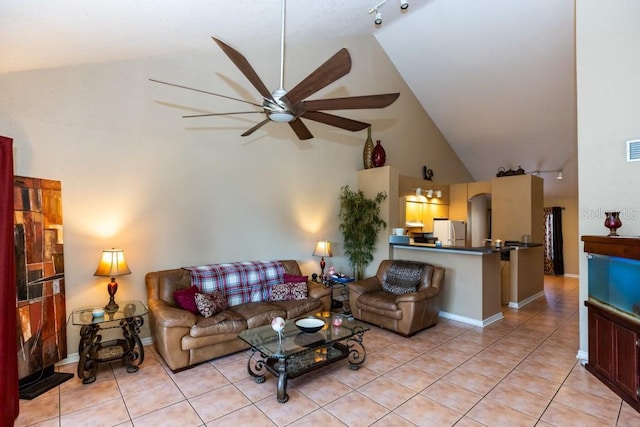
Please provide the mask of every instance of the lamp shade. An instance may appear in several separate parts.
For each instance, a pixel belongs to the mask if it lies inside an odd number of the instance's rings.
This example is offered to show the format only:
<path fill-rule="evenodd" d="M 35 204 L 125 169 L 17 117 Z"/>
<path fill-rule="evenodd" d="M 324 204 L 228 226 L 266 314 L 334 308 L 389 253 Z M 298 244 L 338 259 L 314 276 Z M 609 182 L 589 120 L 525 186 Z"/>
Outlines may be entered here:
<path fill-rule="evenodd" d="M 318 241 L 316 245 L 315 249 L 312 256 L 332 257 L 333 256 L 331 250 L 331 245 L 330 241 Z"/>
<path fill-rule="evenodd" d="M 124 250 L 120 249 L 109 249 L 103 251 L 99 264 L 93 276 L 116 277 L 129 274 L 132 274 L 124 258 Z"/>

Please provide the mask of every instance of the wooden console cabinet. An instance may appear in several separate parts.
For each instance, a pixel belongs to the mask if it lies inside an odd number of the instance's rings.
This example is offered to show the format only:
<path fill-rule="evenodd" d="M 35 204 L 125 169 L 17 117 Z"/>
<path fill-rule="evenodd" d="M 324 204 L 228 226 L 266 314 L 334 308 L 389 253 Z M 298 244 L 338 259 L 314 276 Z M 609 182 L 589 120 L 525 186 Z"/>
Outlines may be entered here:
<path fill-rule="evenodd" d="M 590 276 L 589 281 L 589 300 L 584 302 L 588 310 L 588 325 L 589 337 L 588 341 L 589 361 L 585 368 L 638 411 L 640 411 L 640 322 L 634 313 L 628 313 L 623 309 L 591 297 L 592 285 L 602 285 L 593 283 Z M 640 260 L 640 238 L 612 238 L 597 236 L 583 236 L 584 246 L 584 251 L 591 254 Z M 633 284 L 639 286 L 638 277 L 633 277 Z"/>

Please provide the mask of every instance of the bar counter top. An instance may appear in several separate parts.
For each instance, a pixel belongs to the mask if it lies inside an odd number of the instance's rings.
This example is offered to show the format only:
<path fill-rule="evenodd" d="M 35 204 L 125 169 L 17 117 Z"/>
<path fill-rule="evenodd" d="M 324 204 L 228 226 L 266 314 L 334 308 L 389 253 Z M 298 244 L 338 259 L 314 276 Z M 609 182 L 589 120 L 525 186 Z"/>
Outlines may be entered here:
<path fill-rule="evenodd" d="M 508 252 L 514 250 L 518 250 L 542 246 L 541 244 L 537 243 L 524 244 L 522 243 L 514 243 L 504 244 L 499 248 L 492 246 L 455 246 L 443 245 L 440 247 L 436 247 L 436 245 L 431 243 L 420 243 L 410 242 L 408 243 L 391 243 L 389 244 L 395 247 L 413 248 L 415 249 L 441 251 L 467 252 L 478 255 Z"/>

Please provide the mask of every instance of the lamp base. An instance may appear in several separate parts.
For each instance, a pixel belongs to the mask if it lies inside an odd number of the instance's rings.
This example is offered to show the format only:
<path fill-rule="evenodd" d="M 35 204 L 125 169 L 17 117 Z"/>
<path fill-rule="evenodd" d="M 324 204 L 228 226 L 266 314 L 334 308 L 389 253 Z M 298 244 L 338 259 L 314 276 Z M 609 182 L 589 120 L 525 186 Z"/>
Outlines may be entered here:
<path fill-rule="evenodd" d="M 115 277 L 111 277 L 111 281 L 108 285 L 108 292 L 110 299 L 108 303 L 105 307 L 105 312 L 110 313 L 115 313 L 119 308 L 118 304 L 116 304 L 114 298 L 116 293 L 118 289 L 118 285 L 116 281 L 115 282 Z"/>
<path fill-rule="evenodd" d="M 109 302 L 104 308 L 106 313 L 114 313 L 118 311 L 119 307 L 120 306 L 116 303 L 115 302 L 113 298 L 111 298 Z"/>

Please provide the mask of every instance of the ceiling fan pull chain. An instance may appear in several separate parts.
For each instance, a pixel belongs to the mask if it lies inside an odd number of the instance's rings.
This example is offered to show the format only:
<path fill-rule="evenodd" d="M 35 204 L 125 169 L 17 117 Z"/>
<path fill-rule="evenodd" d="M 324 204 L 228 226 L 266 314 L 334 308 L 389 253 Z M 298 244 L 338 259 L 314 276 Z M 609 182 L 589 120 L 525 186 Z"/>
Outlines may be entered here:
<path fill-rule="evenodd" d="M 282 0 L 282 13 L 281 26 L 282 24 L 281 31 L 281 58 L 280 81 L 280 89 L 284 91 L 284 52 L 285 30 L 285 26 L 286 4 L 286 0 Z"/>

